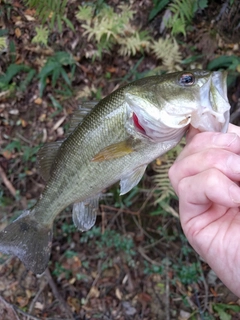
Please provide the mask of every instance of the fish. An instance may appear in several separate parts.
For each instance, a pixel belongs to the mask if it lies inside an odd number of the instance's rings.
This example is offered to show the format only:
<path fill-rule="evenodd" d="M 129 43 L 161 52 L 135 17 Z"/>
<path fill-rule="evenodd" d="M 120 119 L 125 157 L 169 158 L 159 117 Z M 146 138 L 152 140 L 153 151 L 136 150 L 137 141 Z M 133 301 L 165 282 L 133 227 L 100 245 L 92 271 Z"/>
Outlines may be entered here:
<path fill-rule="evenodd" d="M 47 267 L 50 258 L 52 243 L 54 218 L 66 207 L 73 204 L 73 222 L 80 231 L 88 231 L 95 223 L 99 198 L 103 190 L 120 181 L 120 195 L 125 194 L 138 184 L 142 177 L 148 164 L 178 144 L 191 125 L 202 131 L 226 132 L 228 127 L 230 106 L 227 97 L 226 72 L 216 71 L 212 72 L 204 70 L 190 70 L 146 77 L 127 84 L 119 88 L 98 102 L 93 101 L 83 103 L 73 116 L 68 135 L 63 141 L 52 142 L 42 147 L 39 152 L 38 157 L 40 172 L 46 183 L 45 187 L 36 204 L 29 210 L 24 210 L 22 214 L 0 232 L 0 252 L 16 256 L 22 261 L 26 268 L 36 274 L 42 274 Z"/>

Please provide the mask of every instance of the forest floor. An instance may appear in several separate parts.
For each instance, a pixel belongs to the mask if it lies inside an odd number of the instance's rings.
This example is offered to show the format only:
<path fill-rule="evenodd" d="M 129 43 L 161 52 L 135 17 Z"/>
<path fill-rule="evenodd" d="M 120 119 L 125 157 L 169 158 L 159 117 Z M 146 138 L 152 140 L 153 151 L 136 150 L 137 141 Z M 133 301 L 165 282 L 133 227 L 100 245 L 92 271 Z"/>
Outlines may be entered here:
<path fill-rule="evenodd" d="M 160 203 L 156 201 L 162 191 L 154 178 L 162 166 L 169 167 L 172 160 L 165 156 L 150 164 L 139 186 L 120 198 L 117 184 L 104 192 L 95 227 L 86 233 L 80 233 L 72 224 L 71 207 L 63 211 L 54 221 L 54 236 L 51 258 L 48 269 L 39 277 L 26 270 L 24 266 L 17 258 L 0 254 L 0 319 L 6 320 L 57 319 L 103 319 L 138 320 L 177 319 L 181 320 L 194 319 L 240 319 L 240 301 L 221 282 L 210 268 L 191 248 L 182 232 L 178 217 L 178 199 L 172 195 Z M 0 25 L 3 31 L 0 35 L 6 37 L 6 47 L 0 46 L 0 226 L 1 230 L 25 209 L 33 206 L 44 188 L 44 182 L 37 171 L 36 154 L 43 143 L 62 139 L 66 134 L 70 118 L 82 100 L 99 100 L 120 86 L 149 74 L 197 68 L 210 68 L 209 63 L 215 61 L 213 68 L 227 68 L 230 74 L 229 97 L 233 122 L 238 123 L 240 92 L 240 73 L 239 29 L 235 31 L 229 6 L 224 8 L 225 2 L 212 1 L 206 9 L 198 11 L 185 35 L 177 36 L 181 61 L 170 67 L 161 67 L 162 62 L 152 53 L 139 52 L 135 55 L 119 55 L 119 45 L 114 45 L 108 53 L 104 48 L 101 57 L 91 58 L 97 49 L 93 39 L 88 40 L 81 22 L 75 17 L 80 1 L 70 1 L 65 11 L 71 24 L 63 23 L 62 30 L 54 29 L 49 32 L 47 46 L 31 42 L 35 35 L 35 28 L 40 25 L 35 10 L 25 7 L 20 0 L 0 1 Z M 135 11 L 131 22 L 136 28 L 141 25 L 141 30 L 147 30 L 153 39 L 166 38 L 168 30 L 159 32 L 165 10 L 157 14 L 152 20 L 147 19 L 154 6 L 152 1 L 134 1 L 130 4 Z M 54 87 L 52 74 L 38 77 L 48 59 L 56 54 L 71 54 L 74 60 L 61 65 L 71 83 L 66 78 L 58 76 Z M 107 4 L 117 11 L 118 1 L 97 1 L 100 5 Z M 231 30 L 226 38 L 226 29 Z"/>

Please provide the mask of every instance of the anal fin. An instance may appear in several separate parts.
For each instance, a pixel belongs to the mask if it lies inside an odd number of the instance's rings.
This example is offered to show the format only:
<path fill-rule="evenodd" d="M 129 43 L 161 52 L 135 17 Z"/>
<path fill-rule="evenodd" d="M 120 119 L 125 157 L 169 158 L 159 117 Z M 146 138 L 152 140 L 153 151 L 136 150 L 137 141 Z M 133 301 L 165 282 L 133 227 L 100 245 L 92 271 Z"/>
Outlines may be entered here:
<path fill-rule="evenodd" d="M 98 209 L 99 195 L 92 198 L 87 199 L 81 202 L 75 203 L 74 202 L 72 214 L 73 221 L 76 227 L 82 232 L 87 231 L 95 225 L 96 219 Z"/>

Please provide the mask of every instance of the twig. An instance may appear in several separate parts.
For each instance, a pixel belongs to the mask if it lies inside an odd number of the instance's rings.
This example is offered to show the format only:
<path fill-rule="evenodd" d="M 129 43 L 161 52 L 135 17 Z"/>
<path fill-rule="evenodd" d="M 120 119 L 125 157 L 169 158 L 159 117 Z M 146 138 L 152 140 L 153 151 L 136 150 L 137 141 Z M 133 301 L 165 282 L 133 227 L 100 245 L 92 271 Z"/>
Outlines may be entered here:
<path fill-rule="evenodd" d="M 16 195 L 16 189 L 14 188 L 12 184 L 7 177 L 2 167 L 0 165 L 0 175 L 3 181 L 3 182 L 10 192 L 15 198 Z"/>
<path fill-rule="evenodd" d="M 31 314 L 36 303 L 40 295 L 46 286 L 47 285 L 47 281 L 45 281 L 47 280 L 43 281 L 40 283 L 40 287 L 37 293 L 31 303 L 28 310 L 29 314 Z M 28 316 L 27 320 L 31 319 Z"/>
<path fill-rule="evenodd" d="M 44 273 L 44 274 L 46 277 L 48 283 L 51 288 L 52 292 L 55 297 L 59 302 L 60 303 L 60 307 L 64 313 L 65 312 L 66 312 L 70 319 L 73 320 L 74 318 L 70 309 L 69 308 L 69 307 L 65 301 L 60 294 L 56 286 L 54 281 L 48 268 L 47 268 Z"/>
<path fill-rule="evenodd" d="M 166 320 L 170 320 L 170 303 L 169 299 L 170 297 L 169 280 L 169 271 L 168 273 L 169 267 L 169 263 L 166 263 L 166 290 L 165 295 L 166 299 L 165 304 L 166 316 Z"/>
<path fill-rule="evenodd" d="M 161 267 L 162 265 L 162 263 L 157 262 L 153 260 L 149 257 L 148 257 L 144 251 L 145 250 L 141 247 L 138 247 L 138 251 L 144 258 L 145 259 L 151 263 L 151 264 L 156 265 Z"/>
<path fill-rule="evenodd" d="M 42 320 L 40 318 L 36 317 L 25 312 L 18 307 L 16 306 L 14 306 L 15 311 L 16 311 L 29 318 L 29 319 L 36 320 Z M 20 320 L 19 317 L 18 319 Z"/>
<path fill-rule="evenodd" d="M 202 279 L 202 280 L 204 287 L 205 294 L 204 297 L 204 307 L 203 312 L 205 312 L 207 310 L 208 306 L 208 285 L 204 276 L 203 270 L 202 269 L 202 265 L 200 261 L 200 271 Z"/>
<path fill-rule="evenodd" d="M 27 143 L 28 143 L 31 147 L 33 143 L 31 143 L 33 142 L 29 140 L 23 136 L 18 132 L 17 131 L 16 136 L 17 136 L 22 140 Z"/>
<path fill-rule="evenodd" d="M 113 207 L 105 205 L 104 206 L 103 204 L 99 206 L 104 209 L 104 208 L 115 211 L 121 211 L 121 212 L 137 216 L 139 215 L 139 211 L 135 212 L 130 210 L 118 208 Z"/>
<path fill-rule="evenodd" d="M 135 217 L 134 215 L 133 217 L 132 217 L 134 221 L 137 226 L 141 231 L 142 233 L 146 235 L 149 239 L 150 239 L 154 238 L 146 232 L 142 227 Z"/>
<path fill-rule="evenodd" d="M 20 320 L 15 310 L 14 306 L 7 302 L 7 300 L 6 302 L 4 298 L 0 296 L 0 300 L 12 314 L 13 315 L 14 315 L 16 320 Z M 12 317 L 10 318 L 13 320 L 14 320 Z"/>

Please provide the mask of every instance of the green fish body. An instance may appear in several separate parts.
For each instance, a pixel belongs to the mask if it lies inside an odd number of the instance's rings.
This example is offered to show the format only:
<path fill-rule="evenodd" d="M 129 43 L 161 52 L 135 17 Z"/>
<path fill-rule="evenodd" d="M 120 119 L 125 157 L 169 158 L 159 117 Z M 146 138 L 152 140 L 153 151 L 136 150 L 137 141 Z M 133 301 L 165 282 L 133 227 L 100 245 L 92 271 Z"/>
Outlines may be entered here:
<path fill-rule="evenodd" d="M 0 251 L 9 254 L 13 254 L 20 258 L 27 268 L 38 274 L 43 272 L 47 266 L 51 250 L 53 221 L 58 214 L 69 205 L 73 203 L 73 220 L 76 226 L 83 232 L 94 226 L 99 196 L 102 190 L 107 188 L 116 182 L 120 181 L 121 194 L 128 192 L 138 183 L 143 175 L 147 165 L 152 161 L 175 146 L 182 138 L 190 124 L 203 131 L 217 131 L 226 132 L 229 120 L 229 106 L 226 90 L 226 73 L 199 70 L 191 71 L 148 77 L 131 83 L 116 90 L 98 103 L 87 103 L 77 111 L 74 117 L 72 126 L 77 125 L 63 142 L 50 143 L 41 149 L 38 158 L 42 175 L 47 180 L 45 188 L 35 206 L 29 211 L 24 211 L 22 215 L 0 232 Z"/>

